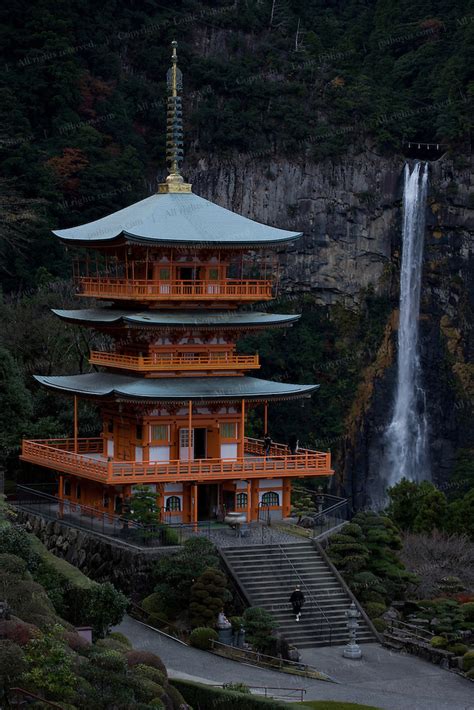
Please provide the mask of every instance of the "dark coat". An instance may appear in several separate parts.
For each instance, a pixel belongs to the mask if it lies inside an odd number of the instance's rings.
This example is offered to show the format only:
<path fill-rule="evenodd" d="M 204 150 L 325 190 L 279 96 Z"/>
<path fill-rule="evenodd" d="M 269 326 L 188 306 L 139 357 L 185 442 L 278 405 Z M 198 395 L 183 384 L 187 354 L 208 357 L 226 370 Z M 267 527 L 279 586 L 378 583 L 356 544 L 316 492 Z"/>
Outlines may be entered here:
<path fill-rule="evenodd" d="M 300 590 L 294 590 L 290 597 L 290 600 L 289 600 L 291 604 L 296 605 L 302 606 L 304 604 L 305 598 L 303 592 Z"/>

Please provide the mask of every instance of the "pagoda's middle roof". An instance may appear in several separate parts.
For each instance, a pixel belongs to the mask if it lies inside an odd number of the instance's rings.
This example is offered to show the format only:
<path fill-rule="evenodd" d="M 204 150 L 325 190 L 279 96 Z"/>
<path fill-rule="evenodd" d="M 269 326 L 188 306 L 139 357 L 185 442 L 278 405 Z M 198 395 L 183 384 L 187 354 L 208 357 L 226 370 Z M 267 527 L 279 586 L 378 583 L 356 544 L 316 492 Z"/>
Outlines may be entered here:
<path fill-rule="evenodd" d="M 97 325 L 113 327 L 128 325 L 140 327 L 184 328 L 189 327 L 200 328 L 235 328 L 274 327 L 290 325 L 299 319 L 300 315 L 288 315 L 256 312 L 250 311 L 215 311 L 209 310 L 201 311 L 158 311 L 152 310 L 136 312 L 112 308 L 99 308 L 95 309 L 62 310 L 52 309 L 54 313 L 62 319 L 72 323 Z"/>
<path fill-rule="evenodd" d="M 95 221 L 71 228 L 52 232 L 66 243 L 73 243 L 80 246 L 96 246 L 125 243 L 138 243 L 146 245 L 190 245 L 202 248 L 213 246 L 233 247 L 274 245 L 293 240 L 301 236 L 299 232 L 288 231 L 265 225 L 235 213 L 192 193 L 157 193 L 125 208 Z"/>

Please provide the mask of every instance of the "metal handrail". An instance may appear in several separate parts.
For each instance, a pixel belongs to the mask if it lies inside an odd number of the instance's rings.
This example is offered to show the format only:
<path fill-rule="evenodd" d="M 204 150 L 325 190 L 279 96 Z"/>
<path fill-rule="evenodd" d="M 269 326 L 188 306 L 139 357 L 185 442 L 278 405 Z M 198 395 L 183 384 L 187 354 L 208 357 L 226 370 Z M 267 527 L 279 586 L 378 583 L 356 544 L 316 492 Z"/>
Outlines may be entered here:
<path fill-rule="evenodd" d="M 295 700 L 295 695 L 299 697 L 299 701 L 303 702 L 305 694 L 307 692 L 305 688 L 293 687 L 292 688 L 286 687 L 256 686 L 250 686 L 246 684 L 246 686 L 253 694 L 274 699 L 278 699 Z M 234 685 L 231 683 L 225 683 L 221 684 L 214 684 L 209 687 L 221 688 L 225 689 L 229 686 Z M 286 693 L 281 693 L 277 691 L 288 691 Z M 269 693 L 268 691 L 276 691 L 278 693 L 273 692 Z M 265 691 L 263 692 L 257 692 L 259 691 Z"/>
<path fill-rule="evenodd" d="M 281 543 L 277 543 L 279 548 L 280 554 L 280 566 L 281 564 L 281 556 L 284 555 L 287 561 L 290 565 L 295 573 L 295 577 L 298 579 L 300 586 L 304 587 L 307 595 L 319 612 L 324 619 L 328 627 L 329 631 L 329 645 L 332 645 L 332 627 L 327 616 L 317 600 L 316 600 L 311 591 L 307 586 L 305 581 L 302 578 L 299 573 L 296 569 L 293 563 L 286 553 Z M 321 629 L 322 627 L 322 620 L 321 622 Z"/>

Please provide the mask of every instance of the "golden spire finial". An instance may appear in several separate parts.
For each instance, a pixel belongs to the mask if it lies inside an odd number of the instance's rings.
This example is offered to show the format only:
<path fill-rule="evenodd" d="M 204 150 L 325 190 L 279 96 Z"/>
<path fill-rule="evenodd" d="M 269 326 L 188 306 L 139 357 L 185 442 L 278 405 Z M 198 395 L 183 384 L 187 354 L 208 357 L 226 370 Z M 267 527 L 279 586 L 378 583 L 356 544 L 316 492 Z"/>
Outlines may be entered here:
<path fill-rule="evenodd" d="M 182 99 L 180 94 L 182 90 L 182 73 L 177 65 L 177 42 L 172 40 L 172 65 L 167 73 L 167 88 L 168 92 L 167 105 L 167 120 L 166 153 L 169 174 L 165 183 L 159 184 L 158 189 L 159 193 L 182 192 L 191 192 L 191 185 L 184 182 L 183 178 L 180 173 L 180 165 L 183 159 L 183 134 L 182 111 Z"/>

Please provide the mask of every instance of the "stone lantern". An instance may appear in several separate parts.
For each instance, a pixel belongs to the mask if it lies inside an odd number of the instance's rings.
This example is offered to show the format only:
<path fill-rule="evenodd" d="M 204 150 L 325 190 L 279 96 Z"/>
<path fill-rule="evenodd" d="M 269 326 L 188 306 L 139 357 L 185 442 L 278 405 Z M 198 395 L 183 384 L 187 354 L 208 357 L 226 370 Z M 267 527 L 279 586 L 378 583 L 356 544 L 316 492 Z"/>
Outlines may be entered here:
<path fill-rule="evenodd" d="M 343 653 L 343 657 L 351 659 L 360 659 L 362 656 L 362 652 L 356 641 L 356 633 L 359 625 L 357 620 L 361 615 L 357 609 L 354 602 L 352 602 L 349 608 L 345 613 L 347 620 L 347 626 L 349 633 L 349 643 L 344 648 Z"/>

